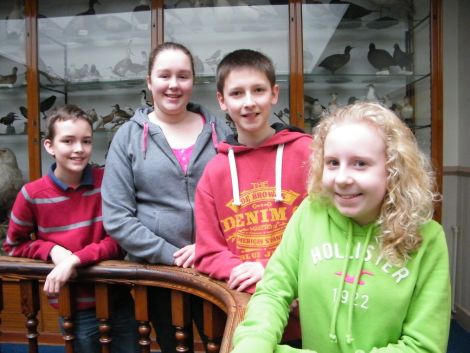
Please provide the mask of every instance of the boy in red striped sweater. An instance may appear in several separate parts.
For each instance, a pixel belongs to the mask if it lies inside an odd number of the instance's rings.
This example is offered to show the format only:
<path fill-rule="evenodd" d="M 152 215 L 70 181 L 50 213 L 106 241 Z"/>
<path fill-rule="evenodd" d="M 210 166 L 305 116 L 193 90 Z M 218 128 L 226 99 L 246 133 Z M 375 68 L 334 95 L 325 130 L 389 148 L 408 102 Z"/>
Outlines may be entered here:
<path fill-rule="evenodd" d="M 92 153 L 92 145 L 93 131 L 91 118 L 79 108 L 73 105 L 66 105 L 54 111 L 49 117 L 44 146 L 47 152 L 55 158 L 55 162 L 51 167 L 48 174 L 23 186 L 17 197 L 12 210 L 6 240 L 3 245 L 5 251 L 12 256 L 25 257 L 53 262 L 55 266 L 45 279 L 44 290 L 52 306 L 57 307 L 57 297 L 62 286 L 76 275 L 76 267 L 89 265 L 105 259 L 120 259 L 124 255 L 118 244 L 105 232 L 102 224 L 101 189 L 103 169 L 95 168 L 88 164 Z M 75 306 L 77 310 L 74 315 L 75 352 L 91 353 L 100 352 L 98 321 L 95 314 L 95 300 L 93 283 L 79 286 L 74 293 Z M 134 321 L 133 301 L 128 290 L 120 287 L 113 291 L 111 324 L 112 328 L 112 338 L 111 349 L 113 353 L 138 351 L 136 330 L 130 325 Z"/>

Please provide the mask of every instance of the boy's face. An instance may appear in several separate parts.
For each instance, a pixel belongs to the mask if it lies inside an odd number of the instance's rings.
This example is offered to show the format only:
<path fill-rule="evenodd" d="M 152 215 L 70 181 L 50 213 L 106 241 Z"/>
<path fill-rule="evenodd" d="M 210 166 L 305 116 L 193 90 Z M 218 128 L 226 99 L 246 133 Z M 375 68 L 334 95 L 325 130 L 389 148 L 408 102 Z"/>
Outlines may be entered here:
<path fill-rule="evenodd" d="M 217 97 L 221 109 L 228 113 L 235 125 L 238 133 L 239 142 L 246 140 L 251 140 L 256 141 L 258 137 L 268 136 L 271 130 L 269 123 L 272 105 L 276 104 L 279 96 L 279 89 L 278 85 L 271 86 L 270 82 L 265 74 L 257 70 L 249 68 L 239 68 L 231 71 L 225 80 L 224 84 L 223 93 L 217 92 Z"/>
<path fill-rule="evenodd" d="M 55 157 L 57 166 L 54 173 L 58 178 L 66 183 L 71 183 L 81 179 L 82 173 L 91 158 L 92 148 L 92 128 L 86 120 L 77 120 L 57 121 L 54 125 L 55 136 L 53 140 L 45 139 L 44 146 L 48 153 Z"/>
<path fill-rule="evenodd" d="M 324 160 L 322 184 L 324 188 L 328 193 L 333 203 L 342 214 L 353 219 L 359 224 L 364 225 L 376 220 L 380 214 L 381 207 L 387 190 L 387 177 L 385 147 L 383 135 L 374 127 L 365 123 L 343 123 L 333 127 L 326 137 L 324 144 Z"/>

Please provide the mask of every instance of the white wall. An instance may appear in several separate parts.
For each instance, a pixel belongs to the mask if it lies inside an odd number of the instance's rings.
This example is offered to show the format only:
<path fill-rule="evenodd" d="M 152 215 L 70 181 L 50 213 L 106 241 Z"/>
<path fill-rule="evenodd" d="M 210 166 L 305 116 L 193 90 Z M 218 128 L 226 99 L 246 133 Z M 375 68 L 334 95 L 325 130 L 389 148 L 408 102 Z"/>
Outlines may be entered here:
<path fill-rule="evenodd" d="M 455 270 L 453 278 L 454 302 L 455 317 L 466 329 L 470 331 L 470 263 L 468 253 L 470 246 L 470 219 L 468 210 L 470 206 L 470 139 L 468 135 L 470 130 L 470 53 L 468 33 L 468 17 L 470 13 L 470 2 L 463 0 L 444 0 L 443 5 L 443 46 L 444 56 L 443 60 L 444 86 L 444 148 L 443 223 L 447 236 L 452 266 Z"/>

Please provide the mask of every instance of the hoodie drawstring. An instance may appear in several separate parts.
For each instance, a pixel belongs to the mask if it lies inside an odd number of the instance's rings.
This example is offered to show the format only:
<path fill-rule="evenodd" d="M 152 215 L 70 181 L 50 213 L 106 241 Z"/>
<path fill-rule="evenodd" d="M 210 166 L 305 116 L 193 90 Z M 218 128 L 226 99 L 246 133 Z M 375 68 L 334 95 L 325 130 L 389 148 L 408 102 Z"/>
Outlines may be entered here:
<path fill-rule="evenodd" d="M 231 179 L 232 183 L 233 205 L 238 206 L 242 205 L 240 201 L 239 186 L 237 172 L 234 154 L 234 152 L 232 148 L 230 148 L 228 152 L 229 163 Z"/>
<path fill-rule="evenodd" d="M 356 295 L 361 276 L 367 250 L 372 234 L 375 228 L 374 226 L 370 226 L 367 232 L 365 241 L 360 253 L 359 262 L 355 275 L 353 277 L 353 286 L 349 296 L 348 309 L 347 325 L 346 340 L 347 344 L 351 344 L 354 340 L 352 333 L 352 324 L 354 304 L 354 299 Z M 337 342 L 336 328 L 338 315 L 341 301 L 341 295 L 344 288 L 345 281 L 347 274 L 347 270 L 349 266 L 349 261 L 351 257 L 352 242 L 353 236 L 353 223 L 349 221 L 348 232 L 348 236 L 346 250 L 346 257 L 335 301 L 330 329 L 330 338 L 333 342 Z"/>
<path fill-rule="evenodd" d="M 284 143 L 277 146 L 275 166 L 275 196 L 274 198 L 275 202 L 283 202 L 282 191 L 282 161 L 283 157 Z M 236 206 L 241 206 L 239 187 L 238 176 L 233 148 L 229 148 L 228 153 L 230 172 L 232 184 L 232 190 L 233 200 L 232 204 Z"/>
<path fill-rule="evenodd" d="M 281 144 L 277 146 L 276 160 L 275 169 L 275 201 L 277 202 L 281 202 L 283 201 L 282 192 L 282 162 L 283 156 L 284 144 Z"/>
<path fill-rule="evenodd" d="M 347 270 L 349 263 L 350 256 L 349 256 L 352 246 L 353 227 L 351 222 L 349 222 L 347 243 L 346 250 L 346 258 L 339 282 L 338 289 L 335 300 L 332 319 L 330 325 L 330 331 L 329 336 L 331 341 L 337 342 L 336 327 L 337 322 L 337 318 L 340 306 L 341 300 L 341 296 L 344 286 L 346 275 Z"/>
<path fill-rule="evenodd" d="M 141 140 L 141 150 L 144 156 L 144 159 L 146 159 L 146 155 L 148 143 L 148 134 L 149 126 L 147 121 L 146 120 L 143 124 L 143 130 Z"/>
<path fill-rule="evenodd" d="M 368 230 L 366 237 L 360 256 L 360 262 L 354 277 L 353 289 L 350 298 L 355 298 L 362 271 L 363 266 L 369 242 L 370 242 L 371 235 L 374 228 L 372 225 Z M 352 335 L 352 320 L 354 304 L 354 300 L 350 300 L 348 310 L 348 318 L 347 325 L 346 342 L 350 345 L 354 339 Z"/>

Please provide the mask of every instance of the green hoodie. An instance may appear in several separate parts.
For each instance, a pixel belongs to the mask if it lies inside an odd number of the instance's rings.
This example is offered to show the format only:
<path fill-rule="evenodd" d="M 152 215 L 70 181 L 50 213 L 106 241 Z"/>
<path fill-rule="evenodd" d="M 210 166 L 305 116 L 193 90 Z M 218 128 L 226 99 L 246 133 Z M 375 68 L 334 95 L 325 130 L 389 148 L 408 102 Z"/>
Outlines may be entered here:
<path fill-rule="evenodd" d="M 391 266 L 381 255 L 377 241 L 378 227 L 374 224 L 360 226 L 338 212 L 335 208 L 307 198 L 293 216 L 287 227 L 281 243 L 267 265 L 263 278 L 251 300 L 244 320 L 235 332 L 233 353 L 301 352 L 290 347 L 278 345 L 289 314 L 289 305 L 295 297 L 299 297 L 303 347 L 305 352 L 330 353 L 442 353 L 446 351 L 450 319 L 450 286 L 447 249 L 443 228 L 436 222 L 430 221 L 421 227 L 422 243 L 420 247 L 402 267 Z"/>

